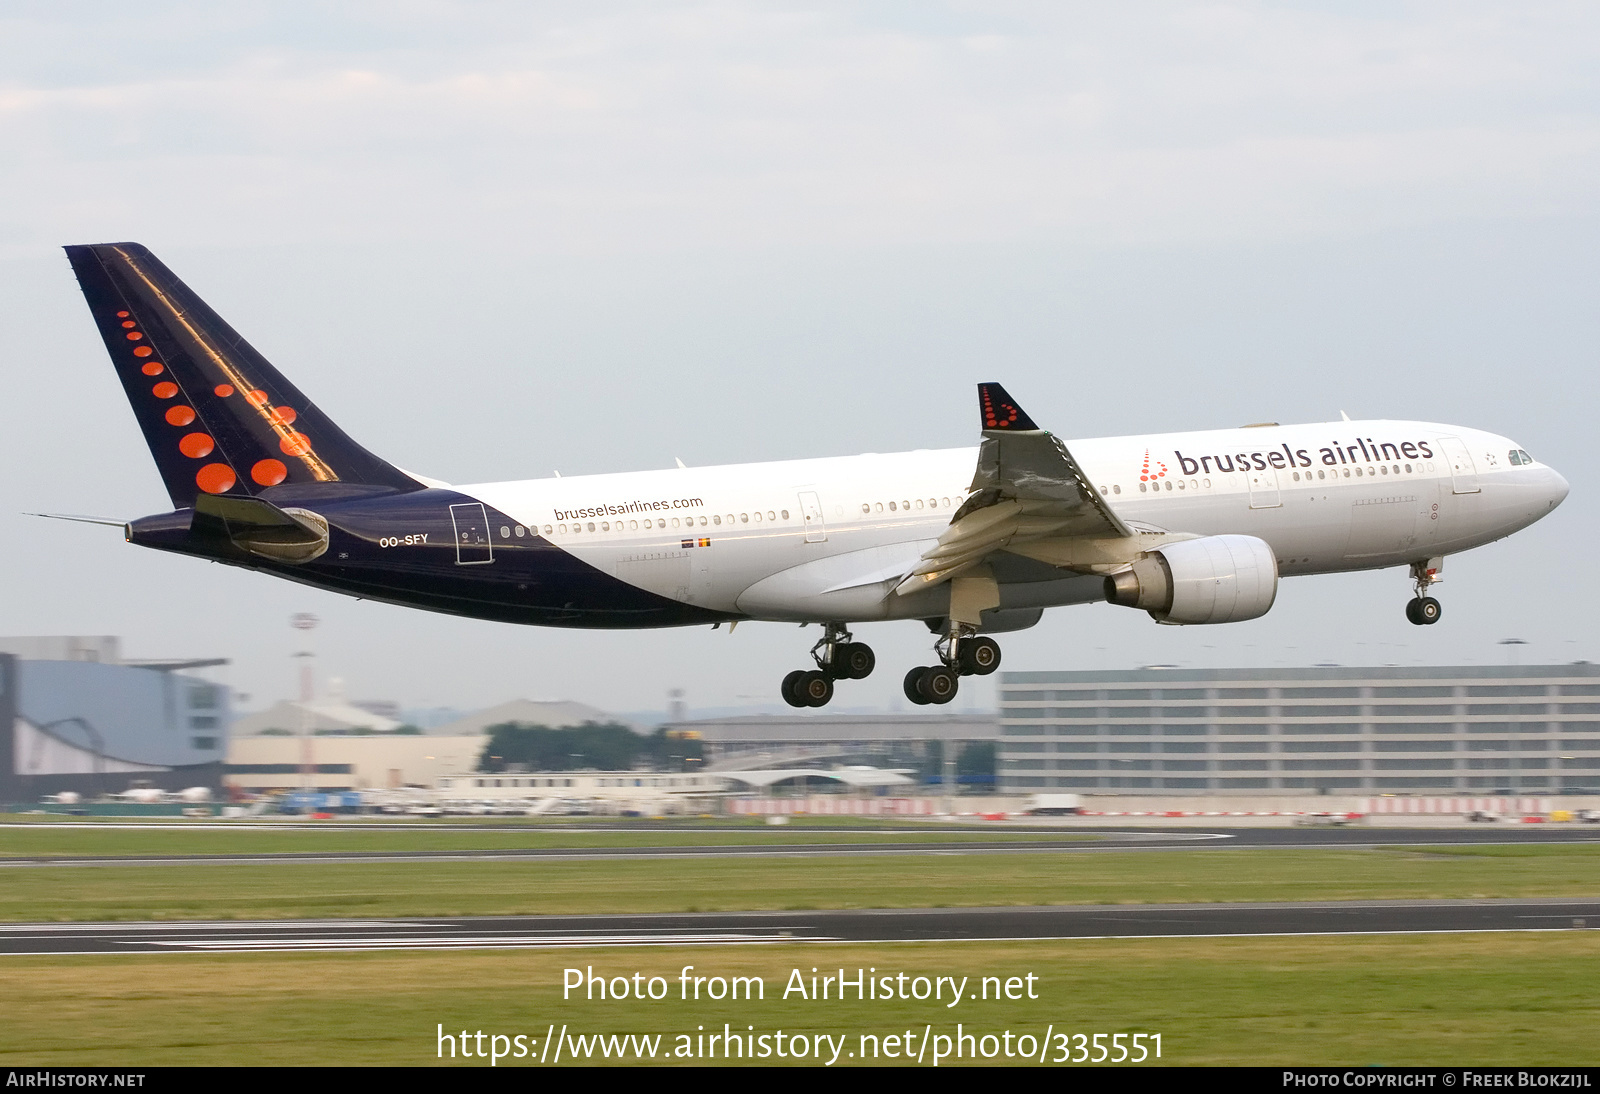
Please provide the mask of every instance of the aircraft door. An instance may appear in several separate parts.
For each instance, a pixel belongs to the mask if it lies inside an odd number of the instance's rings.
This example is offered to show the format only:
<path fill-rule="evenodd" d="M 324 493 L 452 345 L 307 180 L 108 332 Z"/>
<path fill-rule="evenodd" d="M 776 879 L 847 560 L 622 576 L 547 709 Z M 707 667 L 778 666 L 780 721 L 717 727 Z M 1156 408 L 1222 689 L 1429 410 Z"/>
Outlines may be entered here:
<path fill-rule="evenodd" d="M 480 503 L 464 503 L 449 506 L 454 531 L 458 565 L 486 564 L 493 561 L 492 546 L 489 525 L 484 505 Z"/>
<path fill-rule="evenodd" d="M 809 543 L 814 542 L 825 542 L 827 537 L 822 508 L 818 494 L 813 491 L 801 491 L 798 495 L 805 531 L 805 541 Z"/>
<path fill-rule="evenodd" d="M 1250 509 L 1258 509 L 1280 507 L 1282 503 L 1277 473 L 1276 469 L 1270 466 L 1263 470 L 1249 470 L 1250 496 Z"/>
<path fill-rule="evenodd" d="M 1457 494 L 1479 493 L 1481 489 L 1476 469 L 1470 453 L 1463 441 L 1457 437 L 1439 437 L 1439 442 L 1449 463 L 1452 477 L 1452 493 Z"/>

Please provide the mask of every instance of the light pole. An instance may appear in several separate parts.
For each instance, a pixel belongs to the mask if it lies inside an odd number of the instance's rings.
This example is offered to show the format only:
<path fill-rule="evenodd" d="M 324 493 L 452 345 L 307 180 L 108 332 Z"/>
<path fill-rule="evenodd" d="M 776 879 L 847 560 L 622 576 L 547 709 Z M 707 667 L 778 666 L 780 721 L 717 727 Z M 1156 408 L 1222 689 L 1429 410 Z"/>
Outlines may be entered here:
<path fill-rule="evenodd" d="M 945 810 L 948 815 L 955 815 L 955 797 L 960 792 L 956 776 L 956 742 L 948 739 L 941 743 L 942 761 L 942 780 L 945 797 Z"/>
<path fill-rule="evenodd" d="M 290 626 L 303 634 L 306 648 L 291 655 L 300 662 L 299 679 L 300 702 L 299 707 L 299 724 L 301 740 L 301 788 L 308 796 L 313 792 L 315 771 L 312 740 L 312 713 L 309 706 L 314 696 L 313 653 L 310 647 L 310 633 L 320 622 L 314 614 L 302 612 L 291 615 Z M 309 796 L 306 803 L 309 809 Z"/>

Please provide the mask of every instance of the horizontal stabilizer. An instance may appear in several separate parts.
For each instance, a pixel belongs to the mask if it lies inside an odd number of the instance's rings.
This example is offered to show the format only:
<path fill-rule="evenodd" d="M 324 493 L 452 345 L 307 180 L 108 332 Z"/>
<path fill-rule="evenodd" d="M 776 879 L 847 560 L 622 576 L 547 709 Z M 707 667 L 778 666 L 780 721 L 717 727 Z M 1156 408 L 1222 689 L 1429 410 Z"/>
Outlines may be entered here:
<path fill-rule="evenodd" d="M 195 530 L 202 535 L 209 533 L 225 535 L 234 545 L 251 554 L 283 562 L 304 563 L 318 557 L 328 549 L 329 535 L 327 521 L 316 513 L 300 508 L 280 508 L 262 499 L 203 495 L 195 503 Z"/>

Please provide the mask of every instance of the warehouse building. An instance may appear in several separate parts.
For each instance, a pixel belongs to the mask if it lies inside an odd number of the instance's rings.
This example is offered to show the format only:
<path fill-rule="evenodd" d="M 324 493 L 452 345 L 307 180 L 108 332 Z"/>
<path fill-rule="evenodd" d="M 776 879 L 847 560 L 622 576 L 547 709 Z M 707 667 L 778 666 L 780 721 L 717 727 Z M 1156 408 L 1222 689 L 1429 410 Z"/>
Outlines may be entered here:
<path fill-rule="evenodd" d="M 1009 672 L 1002 674 L 998 774 L 1001 793 L 1022 794 L 1057 788 L 1100 793 L 1267 794 L 1277 793 L 1590 794 L 1600 792 L 1600 666 L 1581 662 L 1571 665 L 1272 669 L 1146 669 L 1108 672 Z"/>
<path fill-rule="evenodd" d="M 178 790 L 193 786 L 219 787 L 228 743 L 229 689 L 205 676 L 205 670 L 228 664 L 221 658 L 146 660 L 124 659 L 117 638 L 108 636 L 0 638 L 0 801 L 21 802 L 67 790 L 87 795 L 117 793 L 136 785 Z"/>

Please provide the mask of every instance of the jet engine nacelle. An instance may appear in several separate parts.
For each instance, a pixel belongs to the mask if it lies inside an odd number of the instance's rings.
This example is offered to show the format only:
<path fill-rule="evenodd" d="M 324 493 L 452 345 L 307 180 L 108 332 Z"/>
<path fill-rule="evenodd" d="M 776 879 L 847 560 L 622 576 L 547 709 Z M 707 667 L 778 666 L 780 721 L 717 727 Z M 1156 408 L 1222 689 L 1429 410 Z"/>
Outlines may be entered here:
<path fill-rule="evenodd" d="M 1173 624 L 1211 624 L 1250 620 L 1264 615 L 1274 604 L 1278 578 L 1274 552 L 1266 542 L 1256 537 L 1240 535 L 1219 535 L 1172 543 L 1150 552 L 1129 569 L 1105 579 L 1105 598 L 1112 603 L 1146 610 L 1159 622 Z"/>

